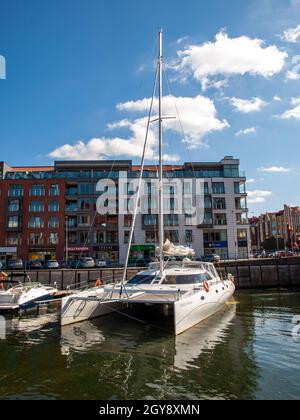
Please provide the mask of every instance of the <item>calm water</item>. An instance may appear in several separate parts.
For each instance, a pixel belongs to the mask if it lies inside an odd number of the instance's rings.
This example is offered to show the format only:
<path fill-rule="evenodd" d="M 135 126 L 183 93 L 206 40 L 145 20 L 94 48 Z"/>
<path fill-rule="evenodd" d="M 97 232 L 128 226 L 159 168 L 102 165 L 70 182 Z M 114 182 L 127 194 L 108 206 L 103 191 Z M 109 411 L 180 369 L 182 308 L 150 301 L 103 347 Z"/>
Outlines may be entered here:
<path fill-rule="evenodd" d="M 225 311 L 176 338 L 163 331 L 126 319 L 115 316 L 103 319 L 85 323 L 60 330 L 57 313 L 43 314 L 38 318 L 34 316 L 8 320 L 7 340 L 0 340 L 0 398 L 63 399 L 200 399 L 208 398 L 235 399 L 300 399 L 300 343 L 291 334 L 293 327 L 292 320 L 294 315 L 300 315 L 300 294 L 285 292 L 250 293 L 244 292 L 236 295 L 237 305 L 229 304 Z"/>

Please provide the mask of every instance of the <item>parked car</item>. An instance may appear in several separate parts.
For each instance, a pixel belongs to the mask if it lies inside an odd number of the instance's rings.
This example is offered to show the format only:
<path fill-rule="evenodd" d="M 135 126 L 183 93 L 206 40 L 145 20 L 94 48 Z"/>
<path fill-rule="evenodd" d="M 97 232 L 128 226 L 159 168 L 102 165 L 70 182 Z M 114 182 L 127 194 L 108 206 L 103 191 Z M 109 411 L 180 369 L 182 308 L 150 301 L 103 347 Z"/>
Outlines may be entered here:
<path fill-rule="evenodd" d="M 53 260 L 49 260 L 45 262 L 44 267 L 47 269 L 59 269 L 60 267 L 59 263 L 57 262 L 59 261 Z"/>
<path fill-rule="evenodd" d="M 87 257 L 82 257 L 84 258 L 80 258 L 78 266 L 78 268 L 85 268 L 83 269 L 91 268 L 95 268 L 95 262 L 93 258 Z"/>
<path fill-rule="evenodd" d="M 22 270 L 23 268 L 23 261 L 21 259 L 17 258 L 18 259 L 13 259 L 8 261 L 7 265 L 7 269 L 10 270 Z"/>
<path fill-rule="evenodd" d="M 277 258 L 292 257 L 296 256 L 297 254 L 294 253 L 294 252 L 286 250 L 282 251 L 278 251 L 275 253 L 275 257 Z"/>
<path fill-rule="evenodd" d="M 107 263 L 105 260 L 95 260 L 95 267 L 99 268 L 103 268 L 107 267 L 108 264 Z"/>
<path fill-rule="evenodd" d="M 214 263 L 215 262 L 219 262 L 221 261 L 221 257 L 220 256 L 216 254 L 212 254 L 212 255 L 205 256 L 201 258 L 201 261 L 206 262 Z"/>
<path fill-rule="evenodd" d="M 34 260 L 29 262 L 29 269 L 32 270 L 38 270 L 43 269 L 43 265 L 41 261 L 39 260 Z"/>

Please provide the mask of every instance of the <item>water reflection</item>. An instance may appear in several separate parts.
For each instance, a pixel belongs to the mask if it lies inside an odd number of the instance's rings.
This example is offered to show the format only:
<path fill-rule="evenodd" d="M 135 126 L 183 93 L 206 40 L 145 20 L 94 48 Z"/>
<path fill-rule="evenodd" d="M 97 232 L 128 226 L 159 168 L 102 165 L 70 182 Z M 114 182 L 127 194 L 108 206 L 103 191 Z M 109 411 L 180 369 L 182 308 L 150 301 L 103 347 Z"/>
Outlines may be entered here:
<path fill-rule="evenodd" d="M 159 332 L 157 340 L 157 331 L 152 331 L 152 338 L 145 330 L 123 320 L 122 325 L 120 325 L 120 320 L 111 316 L 103 322 L 103 318 L 98 320 L 88 321 L 76 325 L 72 325 L 62 328 L 61 337 L 61 353 L 64 355 L 69 355 L 73 352 L 85 353 L 92 350 L 102 352 L 122 352 L 122 350 L 140 352 L 161 358 L 172 357 L 173 361 L 173 366 L 179 370 L 184 370 L 194 366 L 192 362 L 198 358 L 202 352 L 213 350 L 217 344 L 221 342 L 225 337 L 226 331 L 231 324 L 236 314 L 236 304 L 228 306 L 218 314 L 177 337 L 165 337 Z"/>
<path fill-rule="evenodd" d="M 5 363 L 0 363 L 0 398 L 107 399 L 191 399 L 216 398 L 220 399 L 289 398 L 300 398 L 300 346 L 292 337 L 292 318 L 300 312 L 300 294 L 270 292 L 266 294 L 252 292 L 238 294 L 238 305 L 230 305 L 222 312 L 176 338 L 162 330 L 124 318 L 121 323 L 119 315 L 80 324 L 60 329 L 58 313 L 41 313 L 38 317 L 34 315 L 25 315 L 20 318 L 7 318 L 7 340 L 0 340 L 0 354 Z"/>

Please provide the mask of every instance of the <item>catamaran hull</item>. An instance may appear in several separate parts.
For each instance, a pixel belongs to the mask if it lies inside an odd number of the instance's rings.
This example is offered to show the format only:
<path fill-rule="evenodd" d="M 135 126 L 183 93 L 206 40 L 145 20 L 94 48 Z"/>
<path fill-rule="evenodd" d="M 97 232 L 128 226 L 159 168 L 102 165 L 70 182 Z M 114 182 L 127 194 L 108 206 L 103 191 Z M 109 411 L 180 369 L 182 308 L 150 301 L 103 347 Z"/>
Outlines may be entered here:
<path fill-rule="evenodd" d="M 61 326 L 65 326 L 74 324 L 97 318 L 116 312 L 122 311 L 127 306 L 117 301 L 112 301 L 104 302 L 94 297 L 89 297 L 82 293 L 82 296 L 78 295 L 75 297 L 70 296 L 63 298 L 62 302 L 61 319 Z"/>
<path fill-rule="evenodd" d="M 232 281 L 226 281 L 213 286 L 212 286 L 208 292 L 204 291 L 200 291 L 188 297 L 175 302 L 174 307 L 174 321 L 175 335 L 179 335 L 189 329 L 213 315 L 220 311 L 232 297 L 235 291 L 235 286 Z"/>

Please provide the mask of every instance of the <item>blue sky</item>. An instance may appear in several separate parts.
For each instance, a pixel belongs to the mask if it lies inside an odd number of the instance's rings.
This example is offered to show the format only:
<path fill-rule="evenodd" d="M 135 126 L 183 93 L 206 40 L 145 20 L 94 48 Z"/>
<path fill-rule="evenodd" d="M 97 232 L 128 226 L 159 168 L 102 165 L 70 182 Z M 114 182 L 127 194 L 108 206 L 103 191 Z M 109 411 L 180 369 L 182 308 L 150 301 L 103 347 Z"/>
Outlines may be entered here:
<path fill-rule="evenodd" d="M 0 81 L 0 121 L 1 159 L 12 165 L 49 164 L 60 158 L 132 158 L 136 163 L 143 138 L 145 119 L 153 78 L 153 68 L 157 27 L 164 27 L 165 55 L 172 92 L 180 112 L 190 150 L 181 141 L 182 137 L 177 123 L 173 122 L 166 127 L 166 157 L 172 162 L 184 162 L 190 159 L 202 161 L 217 161 L 226 155 L 233 155 L 241 159 L 241 167 L 249 177 L 250 206 L 251 213 L 281 209 L 283 204 L 300 205 L 299 175 L 300 79 L 300 0 L 189 0 L 185 2 L 177 0 L 152 1 L 122 0 L 60 0 L 44 1 L 0 0 L 0 55 L 5 56 L 7 79 Z M 156 159 L 156 134 L 154 130 L 150 133 L 149 161 Z M 173 99 L 165 98 L 165 111 L 170 114 L 175 114 Z"/>

